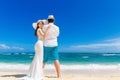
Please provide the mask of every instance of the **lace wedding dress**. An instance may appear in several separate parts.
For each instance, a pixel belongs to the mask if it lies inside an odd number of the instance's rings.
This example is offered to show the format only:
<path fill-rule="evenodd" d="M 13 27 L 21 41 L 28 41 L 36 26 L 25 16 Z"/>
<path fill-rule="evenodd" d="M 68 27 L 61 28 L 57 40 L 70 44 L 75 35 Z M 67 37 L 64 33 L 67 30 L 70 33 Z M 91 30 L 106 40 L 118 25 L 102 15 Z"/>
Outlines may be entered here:
<path fill-rule="evenodd" d="M 20 79 L 23 80 L 43 80 L 43 71 L 42 67 L 43 59 L 43 42 L 40 38 L 39 36 L 38 39 L 38 40 L 35 45 L 35 55 L 32 62 L 28 71 L 27 76 L 26 76 Z"/>

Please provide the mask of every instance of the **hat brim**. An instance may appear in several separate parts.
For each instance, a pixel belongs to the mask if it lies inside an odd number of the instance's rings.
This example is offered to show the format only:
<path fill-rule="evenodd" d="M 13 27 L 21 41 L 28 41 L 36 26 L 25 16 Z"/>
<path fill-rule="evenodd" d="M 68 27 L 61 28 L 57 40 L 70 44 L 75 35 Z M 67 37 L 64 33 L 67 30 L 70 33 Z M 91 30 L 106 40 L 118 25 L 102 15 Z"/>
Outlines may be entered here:
<path fill-rule="evenodd" d="M 45 26 L 46 25 L 48 24 L 48 20 L 44 19 L 45 20 L 42 20 Z"/>
<path fill-rule="evenodd" d="M 35 30 L 37 27 L 37 23 L 41 21 L 45 24 L 43 25 L 47 25 L 48 23 L 48 21 L 44 19 L 45 20 L 38 20 L 38 21 L 33 23 L 32 25 Z"/>
<path fill-rule="evenodd" d="M 33 23 L 32 25 L 35 30 L 37 27 L 37 23 Z"/>
<path fill-rule="evenodd" d="M 37 23 L 43 20 L 38 20 L 38 21 L 33 23 L 32 25 L 35 30 L 37 27 Z"/>

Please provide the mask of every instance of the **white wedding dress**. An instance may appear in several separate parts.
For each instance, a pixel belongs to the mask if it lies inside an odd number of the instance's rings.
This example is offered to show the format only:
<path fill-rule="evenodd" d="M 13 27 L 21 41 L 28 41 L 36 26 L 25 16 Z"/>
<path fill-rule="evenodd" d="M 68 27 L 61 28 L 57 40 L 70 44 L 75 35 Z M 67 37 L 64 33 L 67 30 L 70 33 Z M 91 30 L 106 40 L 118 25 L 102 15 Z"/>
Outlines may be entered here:
<path fill-rule="evenodd" d="M 35 55 L 31 64 L 29 70 L 27 74 L 28 75 L 20 79 L 25 80 L 43 80 L 43 71 L 42 67 L 43 59 L 43 40 L 39 37 L 38 36 L 38 40 L 35 45 Z"/>

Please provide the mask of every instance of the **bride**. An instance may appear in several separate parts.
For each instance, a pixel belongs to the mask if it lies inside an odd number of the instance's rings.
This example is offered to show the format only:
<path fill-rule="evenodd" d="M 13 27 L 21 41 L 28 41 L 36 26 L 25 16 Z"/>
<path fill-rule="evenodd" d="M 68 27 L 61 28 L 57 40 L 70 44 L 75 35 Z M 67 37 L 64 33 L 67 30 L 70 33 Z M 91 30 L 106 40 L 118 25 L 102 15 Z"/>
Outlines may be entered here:
<path fill-rule="evenodd" d="M 33 27 L 35 28 L 35 37 L 36 35 L 38 39 L 35 45 L 35 55 L 29 69 L 27 76 L 23 78 L 25 79 L 22 80 L 43 80 L 43 71 L 42 67 L 43 59 L 43 41 L 45 37 L 46 37 L 48 32 L 50 28 L 50 25 L 44 33 L 42 30 L 43 26 L 44 28 L 44 22 L 45 24 L 44 20 L 40 20 L 36 23 L 33 23 Z"/>

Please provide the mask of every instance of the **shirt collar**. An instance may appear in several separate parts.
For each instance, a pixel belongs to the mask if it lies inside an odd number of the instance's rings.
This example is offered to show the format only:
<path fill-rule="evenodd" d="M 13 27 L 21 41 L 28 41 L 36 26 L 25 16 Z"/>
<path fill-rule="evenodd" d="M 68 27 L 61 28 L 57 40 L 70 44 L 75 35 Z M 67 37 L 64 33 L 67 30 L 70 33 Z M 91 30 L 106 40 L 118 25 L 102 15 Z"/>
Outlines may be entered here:
<path fill-rule="evenodd" d="M 48 23 L 51 24 L 53 25 L 53 23 Z"/>

